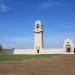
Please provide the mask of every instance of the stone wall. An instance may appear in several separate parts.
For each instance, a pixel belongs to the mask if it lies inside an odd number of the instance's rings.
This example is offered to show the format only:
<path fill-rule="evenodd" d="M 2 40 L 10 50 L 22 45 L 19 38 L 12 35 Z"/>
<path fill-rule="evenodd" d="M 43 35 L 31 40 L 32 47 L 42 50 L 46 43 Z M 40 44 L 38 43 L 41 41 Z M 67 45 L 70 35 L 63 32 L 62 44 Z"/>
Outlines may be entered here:
<path fill-rule="evenodd" d="M 63 48 L 61 49 L 57 49 L 53 48 L 51 49 L 42 49 L 40 52 L 40 54 L 64 54 L 64 49 Z"/>
<path fill-rule="evenodd" d="M 32 49 L 5 49 L 3 50 L 3 54 L 10 55 L 14 55 L 12 54 L 16 55 L 14 54 L 74 54 L 74 51 L 70 52 L 66 52 L 66 49 L 65 48 L 61 48 L 55 49 L 57 48 L 54 48 L 50 49 L 43 49 L 39 50 L 39 53 L 36 51 L 38 50 Z"/>
<path fill-rule="evenodd" d="M 33 49 L 14 49 L 14 54 L 60 54 L 64 54 L 64 49 L 42 49 L 38 52 L 40 53 L 37 53 L 37 51 Z"/>
<path fill-rule="evenodd" d="M 13 55 L 14 54 L 14 50 L 12 49 L 3 49 L 2 54 L 7 55 Z"/>
<path fill-rule="evenodd" d="M 35 54 L 35 53 L 34 49 L 14 49 L 14 54 Z"/>

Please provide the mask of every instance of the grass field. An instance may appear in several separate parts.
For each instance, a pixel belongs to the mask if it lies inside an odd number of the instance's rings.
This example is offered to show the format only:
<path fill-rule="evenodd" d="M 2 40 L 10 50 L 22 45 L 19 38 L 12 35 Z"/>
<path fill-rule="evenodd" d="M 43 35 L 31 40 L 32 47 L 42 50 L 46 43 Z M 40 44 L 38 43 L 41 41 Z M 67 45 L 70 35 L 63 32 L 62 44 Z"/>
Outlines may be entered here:
<path fill-rule="evenodd" d="M 37 55 L 0 55 L 0 62 L 4 61 L 8 61 L 19 60 L 27 59 L 36 58 L 50 58 L 56 55 L 54 54 L 41 54 Z"/>

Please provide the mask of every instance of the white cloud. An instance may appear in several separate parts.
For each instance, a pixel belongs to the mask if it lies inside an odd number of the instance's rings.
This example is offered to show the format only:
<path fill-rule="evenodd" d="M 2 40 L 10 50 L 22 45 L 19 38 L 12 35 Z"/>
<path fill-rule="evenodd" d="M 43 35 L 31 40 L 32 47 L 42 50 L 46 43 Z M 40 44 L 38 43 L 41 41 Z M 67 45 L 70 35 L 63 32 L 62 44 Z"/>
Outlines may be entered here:
<path fill-rule="evenodd" d="M 45 37 L 44 40 L 44 47 L 47 48 L 59 48 L 63 47 L 64 38 L 63 38 L 60 36 L 61 37 L 57 36 L 48 36 L 50 37 Z"/>
<path fill-rule="evenodd" d="M 5 3 L 1 3 L 0 6 L 0 11 L 3 12 L 9 11 L 10 9 Z"/>
<path fill-rule="evenodd" d="M 33 44 L 34 41 L 32 37 L 15 37 L 11 38 L 5 38 L 2 42 L 5 48 L 33 48 L 33 46 L 34 42 Z"/>
<path fill-rule="evenodd" d="M 12 42 L 30 42 L 32 38 L 30 37 L 13 37 L 15 38 L 6 39 Z"/>
<path fill-rule="evenodd" d="M 34 37 L 15 37 L 11 38 L 5 38 L 2 42 L 4 48 L 35 48 L 33 47 L 34 45 Z M 61 38 L 60 42 L 58 39 L 57 41 L 58 37 L 44 37 L 43 42 L 44 40 L 44 48 L 55 48 L 53 47 L 57 48 L 61 47 L 61 43 L 63 45 L 61 40 L 63 39 Z M 1 42 L 1 41 L 0 40 L 0 42 Z"/>
<path fill-rule="evenodd" d="M 4 48 L 34 48 L 34 37 L 14 37 L 12 38 L 6 38 L 1 41 L 0 42 L 1 43 L 2 43 Z M 69 37 L 64 36 L 66 35 L 62 36 L 58 36 L 57 34 L 57 36 L 53 35 L 55 36 L 44 37 L 43 42 L 44 40 L 44 48 L 63 48 L 64 40 L 68 38 Z M 75 43 L 75 39 L 71 37 L 69 38 L 72 39 L 74 44 L 74 47 L 75 45 L 74 41 Z"/>
<path fill-rule="evenodd" d="M 40 4 L 39 8 L 51 8 L 59 4 L 59 2 L 44 2 Z"/>

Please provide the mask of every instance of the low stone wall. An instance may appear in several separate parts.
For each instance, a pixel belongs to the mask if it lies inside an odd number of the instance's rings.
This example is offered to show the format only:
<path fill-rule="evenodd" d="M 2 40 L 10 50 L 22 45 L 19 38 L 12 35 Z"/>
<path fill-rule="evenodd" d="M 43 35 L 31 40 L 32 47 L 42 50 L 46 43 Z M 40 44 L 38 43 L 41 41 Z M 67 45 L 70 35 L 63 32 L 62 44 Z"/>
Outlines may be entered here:
<path fill-rule="evenodd" d="M 13 55 L 14 54 L 14 50 L 12 49 L 3 49 L 2 54 L 7 55 Z"/>
<path fill-rule="evenodd" d="M 40 53 L 37 53 L 37 51 L 33 49 L 14 49 L 14 54 L 60 54 L 64 54 L 64 49 L 42 49 L 38 52 Z"/>
<path fill-rule="evenodd" d="M 53 49 L 42 49 L 40 52 L 40 54 L 64 54 L 64 49 L 57 49 L 51 48 Z"/>
<path fill-rule="evenodd" d="M 66 52 L 66 49 L 62 48 L 57 49 L 55 48 L 54 48 L 50 49 L 52 48 L 48 49 L 43 49 L 39 50 L 39 53 L 36 51 L 38 50 L 32 49 L 17 49 L 13 48 L 15 49 L 5 49 L 3 50 L 3 54 L 10 55 L 14 54 L 74 54 L 74 51 L 68 52 Z"/>
<path fill-rule="evenodd" d="M 14 54 L 35 54 L 35 53 L 34 49 L 14 49 Z"/>

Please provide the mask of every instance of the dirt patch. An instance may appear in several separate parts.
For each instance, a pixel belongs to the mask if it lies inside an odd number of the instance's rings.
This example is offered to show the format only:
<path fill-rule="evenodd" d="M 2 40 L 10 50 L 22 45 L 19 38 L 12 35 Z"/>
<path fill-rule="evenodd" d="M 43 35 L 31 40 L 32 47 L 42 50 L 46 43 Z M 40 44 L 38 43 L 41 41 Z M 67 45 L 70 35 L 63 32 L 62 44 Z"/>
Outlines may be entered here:
<path fill-rule="evenodd" d="M 50 58 L 45 58 L 41 59 L 43 58 L 39 59 L 28 59 L 19 61 L 15 61 L 3 62 L 0 63 L 0 75 L 75 75 L 75 55 L 60 55 L 53 57 L 49 59 Z"/>

